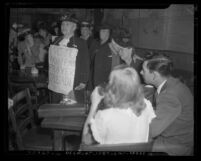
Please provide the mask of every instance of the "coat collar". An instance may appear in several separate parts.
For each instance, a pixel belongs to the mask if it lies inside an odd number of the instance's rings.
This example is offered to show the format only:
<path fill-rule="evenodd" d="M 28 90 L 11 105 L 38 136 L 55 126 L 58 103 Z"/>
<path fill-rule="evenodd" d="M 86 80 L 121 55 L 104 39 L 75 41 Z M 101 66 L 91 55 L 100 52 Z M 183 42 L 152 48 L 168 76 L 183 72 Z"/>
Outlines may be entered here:
<path fill-rule="evenodd" d="M 67 46 L 70 47 L 72 47 L 77 48 L 77 45 L 75 43 L 75 36 L 72 36 L 69 40 L 69 42 Z M 59 42 L 63 40 L 64 36 L 61 36 L 52 43 L 55 45 L 59 45 Z"/>

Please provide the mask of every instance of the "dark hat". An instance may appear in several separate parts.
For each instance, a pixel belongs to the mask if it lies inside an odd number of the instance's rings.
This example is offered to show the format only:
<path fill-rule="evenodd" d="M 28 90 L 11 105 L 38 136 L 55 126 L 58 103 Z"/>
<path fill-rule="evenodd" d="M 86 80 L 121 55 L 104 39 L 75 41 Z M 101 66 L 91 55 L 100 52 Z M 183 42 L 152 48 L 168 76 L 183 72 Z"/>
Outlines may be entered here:
<path fill-rule="evenodd" d="M 53 22 L 51 26 L 53 28 L 59 27 L 58 22 Z"/>
<path fill-rule="evenodd" d="M 64 14 L 60 17 L 60 21 L 69 21 L 77 24 L 78 23 L 78 19 L 77 19 L 75 14 L 69 13 L 65 13 L 67 14 Z"/>
<path fill-rule="evenodd" d="M 17 32 L 18 30 L 24 27 L 24 25 L 22 24 L 13 23 L 11 27 L 13 30 Z"/>
<path fill-rule="evenodd" d="M 124 36 L 123 38 L 121 37 L 113 37 L 114 42 L 118 44 L 120 46 L 124 48 L 131 47 L 133 47 L 132 42 L 129 40 L 128 42 L 124 42 L 123 40 Z"/>
<path fill-rule="evenodd" d="M 87 20 L 83 20 L 81 23 L 81 27 L 91 27 L 93 25 Z"/>
<path fill-rule="evenodd" d="M 129 32 L 130 31 L 125 28 L 121 28 L 120 31 L 120 36 L 123 38 L 131 38 L 131 33 Z"/>
<path fill-rule="evenodd" d="M 102 24 L 99 28 L 99 30 L 103 29 L 107 29 L 112 30 L 112 26 L 108 24 L 104 23 L 106 24 Z"/>
<path fill-rule="evenodd" d="M 27 27 L 25 27 L 18 30 L 18 36 L 22 37 L 21 36 L 23 37 L 27 35 L 32 34 L 31 29 Z"/>

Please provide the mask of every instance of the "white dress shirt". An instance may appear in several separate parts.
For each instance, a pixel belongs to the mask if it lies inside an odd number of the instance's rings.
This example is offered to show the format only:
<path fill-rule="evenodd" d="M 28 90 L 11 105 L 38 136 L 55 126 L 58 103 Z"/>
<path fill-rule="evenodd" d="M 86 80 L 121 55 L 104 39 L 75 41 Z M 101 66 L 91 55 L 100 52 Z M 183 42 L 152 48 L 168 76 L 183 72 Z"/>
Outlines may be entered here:
<path fill-rule="evenodd" d="M 158 95 L 159 94 L 163 86 L 166 82 L 168 80 L 164 80 L 158 87 L 157 90 Z"/>

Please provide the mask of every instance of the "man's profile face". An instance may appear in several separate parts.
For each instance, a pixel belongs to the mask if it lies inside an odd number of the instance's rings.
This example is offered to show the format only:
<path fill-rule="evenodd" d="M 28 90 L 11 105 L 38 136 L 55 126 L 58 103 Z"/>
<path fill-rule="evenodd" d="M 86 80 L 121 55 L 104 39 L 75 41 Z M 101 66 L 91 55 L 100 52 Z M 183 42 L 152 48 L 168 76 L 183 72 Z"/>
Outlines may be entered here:
<path fill-rule="evenodd" d="M 67 21 L 63 21 L 61 24 L 61 31 L 63 35 L 68 35 L 73 34 L 76 28 L 76 24 L 73 22 Z"/>
<path fill-rule="evenodd" d="M 153 77 L 153 73 L 151 73 L 147 67 L 147 62 L 146 60 L 143 64 L 142 69 L 140 73 L 143 77 L 144 80 L 146 84 L 154 84 L 152 83 Z"/>

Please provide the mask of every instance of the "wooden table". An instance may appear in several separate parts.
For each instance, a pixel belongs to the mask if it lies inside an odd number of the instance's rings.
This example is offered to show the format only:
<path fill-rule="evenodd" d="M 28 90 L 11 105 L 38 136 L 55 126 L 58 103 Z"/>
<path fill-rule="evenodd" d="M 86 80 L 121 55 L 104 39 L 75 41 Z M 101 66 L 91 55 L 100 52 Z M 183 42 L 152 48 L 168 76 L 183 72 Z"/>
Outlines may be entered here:
<path fill-rule="evenodd" d="M 38 105 L 49 102 L 51 102 L 51 99 L 50 94 L 48 88 L 48 71 L 40 68 L 39 71 L 38 75 L 32 75 L 31 72 L 31 68 L 27 68 L 23 70 L 14 70 L 9 73 L 8 74 L 8 81 L 9 91 L 10 95 L 14 95 L 17 92 L 23 89 L 28 88 L 30 89 L 31 95 L 34 101 Z"/>
<path fill-rule="evenodd" d="M 31 83 L 31 82 L 35 84 L 37 88 L 43 87 L 47 87 L 48 81 L 48 72 L 46 70 L 40 69 L 39 68 L 39 72 L 37 76 L 36 74 L 35 76 L 31 74 L 31 68 L 27 68 L 24 70 L 14 70 L 10 73 L 9 74 L 8 76 L 10 81 L 18 83 Z"/>
<path fill-rule="evenodd" d="M 64 136 L 73 135 L 81 135 L 84 124 L 86 117 L 87 116 L 83 115 L 81 116 L 77 116 L 59 117 L 55 117 L 45 118 L 42 122 L 41 126 L 45 128 L 49 128 L 53 129 L 54 141 L 53 147 L 54 151 L 60 151 L 64 150 L 64 144 L 63 140 Z M 68 149 L 69 148 L 65 149 L 68 150 Z M 66 147 L 68 147 L 67 145 Z"/>
<path fill-rule="evenodd" d="M 81 135 L 85 120 L 87 116 L 86 112 L 85 111 L 86 106 L 83 101 L 83 97 L 85 96 L 79 92 L 78 91 L 76 96 L 78 103 L 78 104 L 71 105 L 51 104 L 42 105 L 38 110 L 39 116 L 44 117 L 44 119 L 42 122 L 41 126 L 45 128 L 50 128 L 53 130 L 54 136 L 54 145 L 53 150 L 58 151 L 64 150 L 63 138 L 66 136 L 73 134 L 74 135 Z M 154 88 L 144 87 L 145 95 L 146 99 L 151 99 L 154 93 Z"/>
<path fill-rule="evenodd" d="M 40 106 L 38 111 L 39 117 L 44 117 L 44 119 L 41 124 L 41 127 L 45 128 L 49 128 L 53 130 L 54 138 L 54 143 L 53 148 L 55 151 L 59 151 L 64 150 L 63 138 L 66 136 L 73 134 L 74 135 L 81 135 L 85 120 L 87 116 L 86 111 L 87 106 L 86 101 L 85 91 L 77 91 L 73 94 L 75 95 L 75 99 L 78 103 L 70 105 L 60 104 L 47 104 Z M 69 146 L 64 146 L 67 147 Z"/>

